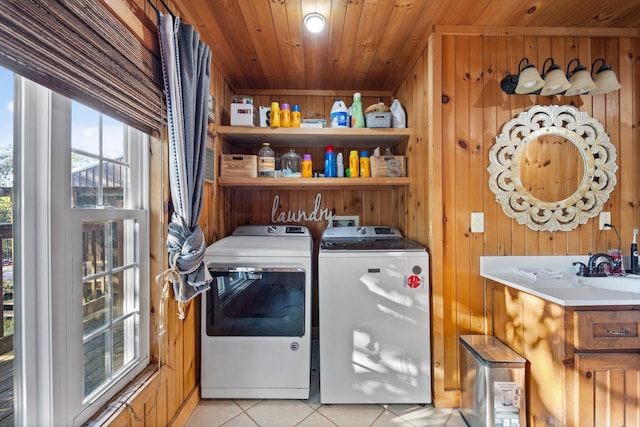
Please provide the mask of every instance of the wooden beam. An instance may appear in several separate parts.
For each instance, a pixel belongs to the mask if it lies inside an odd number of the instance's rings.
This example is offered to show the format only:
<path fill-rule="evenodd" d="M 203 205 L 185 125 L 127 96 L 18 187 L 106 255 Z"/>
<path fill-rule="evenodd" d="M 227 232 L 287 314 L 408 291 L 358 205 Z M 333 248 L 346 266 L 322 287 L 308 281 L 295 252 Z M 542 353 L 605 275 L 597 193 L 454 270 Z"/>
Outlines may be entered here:
<path fill-rule="evenodd" d="M 573 27 L 527 27 L 495 26 L 483 26 L 441 25 L 437 25 L 433 28 L 435 32 L 443 35 L 471 35 L 494 36 L 546 36 L 569 37 L 573 36 L 578 37 L 617 37 L 640 38 L 640 28 L 617 28 Z"/>

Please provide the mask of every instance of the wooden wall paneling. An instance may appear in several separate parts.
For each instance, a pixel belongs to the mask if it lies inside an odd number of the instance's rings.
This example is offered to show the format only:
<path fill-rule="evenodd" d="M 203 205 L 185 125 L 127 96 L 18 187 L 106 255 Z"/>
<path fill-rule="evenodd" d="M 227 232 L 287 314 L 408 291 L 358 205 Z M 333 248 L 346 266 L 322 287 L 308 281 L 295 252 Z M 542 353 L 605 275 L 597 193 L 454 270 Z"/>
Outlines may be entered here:
<path fill-rule="evenodd" d="M 469 162 L 469 213 L 466 219 L 466 232 L 469 236 L 469 251 L 471 255 L 468 269 L 469 283 L 469 314 L 470 318 L 469 331 L 474 334 L 484 334 L 485 330 L 484 317 L 485 308 L 484 299 L 483 279 L 478 276 L 480 255 L 484 254 L 484 233 L 471 233 L 471 212 L 482 212 L 483 206 L 483 196 L 485 187 L 480 191 L 470 190 L 479 182 L 485 182 L 486 163 L 485 159 L 484 124 L 484 110 L 481 106 L 484 89 L 484 75 L 488 73 L 483 64 L 484 50 L 484 38 L 478 37 L 471 37 L 469 43 L 470 104 L 469 121 L 469 140 L 468 144 Z"/>
<path fill-rule="evenodd" d="M 444 339 L 447 323 L 445 316 L 446 310 L 445 305 L 449 303 L 445 296 L 446 290 L 444 276 L 445 240 L 445 229 L 443 168 L 444 154 L 443 144 L 444 138 L 444 119 L 449 111 L 445 106 L 445 99 L 449 98 L 445 92 L 444 71 L 445 65 L 444 60 L 447 53 L 450 57 L 450 52 L 445 48 L 442 34 L 435 33 L 430 36 L 427 54 L 427 100 L 428 126 L 427 130 L 428 140 L 428 163 L 429 167 L 428 190 L 430 204 L 428 221 L 430 222 L 428 240 L 431 251 L 432 319 L 432 346 L 433 386 L 434 404 L 439 407 L 454 406 L 459 405 L 459 393 L 454 390 L 446 390 L 445 381 L 445 361 L 447 356 L 444 346 Z"/>
<path fill-rule="evenodd" d="M 453 342 L 457 334 L 457 312 L 456 307 L 457 295 L 455 271 L 456 249 L 455 241 L 456 235 L 454 210 L 457 190 L 455 179 L 455 149 L 457 136 L 455 132 L 456 102 L 457 85 L 458 79 L 456 66 L 457 48 L 456 37 L 443 37 L 443 67 L 442 86 L 443 100 L 442 115 L 443 119 L 442 134 L 440 142 L 442 146 L 442 165 L 439 170 L 434 169 L 434 173 L 440 173 L 441 177 L 443 197 L 442 203 L 443 215 L 443 256 L 442 263 L 444 292 L 443 296 L 444 334 L 442 343 L 445 354 L 449 356 L 442 361 L 444 369 L 444 390 L 455 389 L 457 385 L 457 380 L 452 374 L 451 366 L 456 364 L 457 344 Z"/>
<path fill-rule="evenodd" d="M 616 148 L 618 155 L 616 162 L 619 167 L 616 174 L 618 178 L 626 175 L 624 169 L 623 158 L 621 154 L 622 141 L 621 140 L 621 131 L 620 90 L 613 93 L 591 97 L 593 104 L 602 104 L 605 112 L 601 122 L 609 136 L 611 141 Z M 592 64 L 598 57 L 605 57 L 609 64 L 614 64 L 613 68 L 618 69 L 616 65 L 620 63 L 619 56 L 619 40 L 616 38 L 608 38 L 606 39 L 593 39 L 591 60 Z M 611 223 L 619 230 L 623 213 L 622 204 L 622 195 L 624 190 L 619 179 L 616 187 L 610 195 L 607 207 L 612 213 Z M 610 230 L 604 232 L 606 239 L 601 239 L 602 250 L 606 251 L 618 247 L 618 239 L 614 231 Z M 598 45 L 602 45 L 602 55 L 598 50 Z M 589 70 L 591 70 L 591 64 L 589 64 Z M 619 207 L 622 209 L 615 209 Z"/>
<path fill-rule="evenodd" d="M 492 254 L 499 255 L 510 255 L 512 252 L 512 239 L 511 220 L 504 214 L 500 205 L 496 201 L 495 195 L 490 191 L 489 192 L 491 199 L 490 205 L 492 206 L 491 210 L 486 210 L 491 215 L 485 216 L 485 233 L 496 233 L 496 246 Z M 495 54 L 498 73 L 496 80 L 501 81 L 506 75 L 517 73 L 517 64 L 513 63 L 519 59 L 512 58 L 511 50 L 512 38 L 504 37 L 497 37 L 496 42 L 496 50 Z M 495 142 L 495 138 L 501 131 L 504 124 L 513 118 L 510 106 L 512 97 L 499 90 L 496 102 L 496 127 L 491 130 L 494 135 L 492 141 L 492 146 Z M 485 154 L 488 166 L 488 151 L 491 147 L 486 147 L 487 151 Z M 488 174 L 486 184 L 488 187 Z M 485 55 L 489 53 L 486 49 Z"/>
<path fill-rule="evenodd" d="M 622 53 L 626 63 L 627 57 L 630 66 L 624 74 L 624 81 L 628 83 L 625 87 L 631 88 L 623 98 L 627 105 L 633 105 L 629 108 L 623 109 L 632 114 L 632 118 L 625 125 L 625 135 L 629 136 L 632 142 L 633 151 L 630 156 L 635 159 L 633 165 L 630 170 L 632 175 L 629 179 L 633 181 L 634 189 L 632 199 L 625 208 L 633 211 L 633 228 L 640 228 L 640 173 L 638 173 L 637 166 L 640 162 L 640 106 L 637 104 L 640 99 L 640 84 L 637 77 L 640 73 L 640 39 L 636 39 L 623 43 L 630 49 Z M 628 244 L 630 238 L 627 231 L 622 234 L 627 236 L 627 240 L 623 240 L 623 245 Z"/>
<path fill-rule="evenodd" d="M 497 116 L 498 107 L 501 102 L 501 97 L 503 93 L 500 88 L 500 82 L 503 77 L 499 70 L 498 53 L 498 42 L 501 38 L 490 36 L 483 38 L 483 62 L 482 95 L 478 102 L 484 105 L 482 119 L 482 146 L 478 153 L 479 157 L 477 161 L 482 163 L 482 176 L 478 176 L 478 181 L 488 185 L 483 185 L 482 198 L 482 205 L 480 211 L 484 212 L 485 224 L 485 232 L 481 234 L 483 241 L 483 253 L 489 255 L 496 255 L 498 248 L 498 232 L 495 220 L 499 207 L 495 200 L 495 195 L 488 187 L 489 173 L 487 169 L 489 163 L 488 152 L 494 143 L 496 134 L 495 130 L 498 129 Z M 486 330 L 491 323 L 487 320 L 485 324 L 485 333 L 491 333 Z M 485 307 L 490 306 L 485 303 Z"/>
<path fill-rule="evenodd" d="M 619 230 L 622 240 L 623 253 L 627 252 L 631 241 L 633 228 L 640 228 L 640 173 L 637 168 L 640 163 L 640 107 L 639 103 L 640 97 L 640 84 L 637 79 L 640 74 L 640 39 L 622 39 L 619 48 L 619 66 L 615 70 L 622 86 L 621 90 L 618 94 L 620 101 L 621 124 L 619 162 L 621 173 L 628 178 L 624 181 L 619 180 L 622 195 L 621 206 L 623 213 L 621 217 Z M 606 94 L 607 99 L 614 98 L 613 94 Z"/>
<path fill-rule="evenodd" d="M 198 306 L 199 298 L 194 298 L 189 302 L 188 313 L 186 317 L 183 321 L 182 327 L 184 332 L 184 338 L 182 344 L 182 367 L 181 371 L 182 387 L 182 396 L 180 396 L 180 406 L 184 402 L 189 394 L 196 386 L 199 379 L 196 375 L 200 372 L 196 362 L 200 360 L 198 349 L 199 349 L 197 342 L 201 338 L 197 335 L 200 330 L 199 325 L 199 313 Z"/>
<path fill-rule="evenodd" d="M 602 232 L 598 230 L 598 220 L 591 221 L 575 230 L 569 232 L 571 237 L 580 238 L 582 246 L 582 253 L 595 252 L 597 250 L 593 243 L 597 246 L 599 241 L 604 237 Z M 565 63 L 567 64 L 574 58 L 578 58 L 586 64 L 591 56 L 590 47 L 583 38 L 567 37 L 563 39 L 565 43 Z M 597 104 L 594 112 L 593 97 L 584 95 L 577 97 L 572 97 L 562 96 L 561 99 L 563 103 L 574 105 L 582 111 L 599 120 L 600 111 Z M 575 61 L 571 67 L 574 67 Z M 589 70 L 591 64 L 588 64 Z"/>
<path fill-rule="evenodd" d="M 407 159 L 407 174 L 415 179 L 406 194 L 406 212 L 407 228 L 404 233 L 411 238 L 429 246 L 428 241 L 429 230 L 428 226 L 429 210 L 431 203 L 428 196 L 428 181 L 426 177 L 430 176 L 429 170 L 428 147 L 428 139 L 426 134 L 428 113 L 427 108 L 427 91 L 426 86 L 427 55 L 422 55 L 410 73 L 408 78 L 396 94 L 405 107 L 407 115 L 407 126 L 412 129 L 412 135 L 405 151 Z"/>
<path fill-rule="evenodd" d="M 640 39 L 621 39 L 620 66 L 616 71 L 624 88 L 620 93 L 621 104 L 625 107 L 620 109 L 624 126 L 621 137 L 624 142 L 624 156 L 630 158 L 626 164 L 630 183 L 622 188 L 629 189 L 625 193 L 625 200 L 623 200 L 623 207 L 627 213 L 623 217 L 620 230 L 623 240 L 623 248 L 629 248 L 631 236 L 630 231 L 634 228 L 640 228 L 640 174 L 637 167 L 640 163 L 640 106 L 638 102 L 640 98 L 640 84 L 637 77 L 640 73 Z"/>
<path fill-rule="evenodd" d="M 167 136 L 163 134 L 158 138 L 150 137 L 150 171 L 151 175 L 160 179 L 149 179 L 150 230 L 150 324 L 149 336 L 150 340 L 150 363 L 157 363 L 161 360 L 160 349 L 168 349 L 169 339 L 167 334 L 159 336 L 159 330 L 161 319 L 159 317 L 163 284 L 155 281 L 156 275 L 168 268 L 168 258 L 165 244 L 166 238 L 166 231 L 169 221 L 168 212 L 165 208 L 170 197 L 170 187 L 163 184 L 168 178 L 168 169 L 166 165 L 168 161 L 168 144 L 164 143 Z M 173 414 L 169 415 L 166 410 L 167 391 L 157 395 L 156 421 L 163 426 Z M 126 417 L 131 419 L 131 413 L 125 409 L 118 418 Z M 158 385 L 160 380 L 156 379 L 154 384 Z M 112 425 L 123 425 L 118 421 Z"/>
<path fill-rule="evenodd" d="M 383 201 L 386 206 L 381 205 L 381 192 L 362 192 L 362 212 L 361 225 L 385 225 L 381 222 L 382 210 L 385 209 L 387 215 L 383 215 L 388 217 L 389 209 L 393 204 L 393 200 L 389 199 Z"/>
<path fill-rule="evenodd" d="M 542 238 L 541 233 L 534 231 L 523 225 L 517 225 L 518 232 L 523 234 L 523 242 L 530 255 L 537 255 L 541 253 L 541 244 Z M 531 60 L 537 57 L 538 48 L 537 37 L 525 35 L 523 38 L 523 57 L 527 57 Z M 537 100 L 538 96 L 534 95 L 524 95 L 523 98 L 528 107 L 537 104 Z M 535 64 L 539 71 L 542 66 L 541 64 Z M 512 222 L 516 227 L 517 222 L 512 220 Z M 519 111 L 513 114 L 514 118 Z"/>
<path fill-rule="evenodd" d="M 470 333 L 470 313 L 471 299 L 469 281 L 469 273 L 471 256 L 469 239 L 470 191 L 471 166 L 470 155 L 471 138 L 470 131 L 470 88 L 471 84 L 470 61 L 470 37 L 462 36 L 455 39 L 456 60 L 454 76 L 455 80 L 455 107 L 453 139 L 446 142 L 447 146 L 444 150 L 450 150 L 451 168 L 446 169 L 446 179 L 455 186 L 455 198 L 448 203 L 447 216 L 452 225 L 453 250 L 451 259 L 446 261 L 447 267 L 445 271 L 449 276 L 449 281 L 456 293 L 455 303 L 451 305 L 457 321 L 452 326 L 453 334 L 446 337 L 446 348 L 450 353 L 449 381 L 447 387 L 453 389 L 459 388 L 458 368 L 459 362 L 459 350 L 458 335 Z"/>
<path fill-rule="evenodd" d="M 532 248 L 528 246 L 526 227 L 518 224 L 515 220 L 509 218 L 509 225 L 511 233 L 510 240 L 511 253 L 520 253 L 529 255 L 533 255 L 537 253 L 537 244 L 535 252 L 531 250 Z M 517 72 L 518 63 L 523 58 L 532 53 L 525 48 L 525 37 L 512 37 L 508 39 L 509 45 L 509 61 Z M 527 107 L 533 105 L 532 95 L 513 95 L 508 97 L 510 112 L 509 117 L 511 119 L 516 117 L 518 112 L 523 110 Z"/>

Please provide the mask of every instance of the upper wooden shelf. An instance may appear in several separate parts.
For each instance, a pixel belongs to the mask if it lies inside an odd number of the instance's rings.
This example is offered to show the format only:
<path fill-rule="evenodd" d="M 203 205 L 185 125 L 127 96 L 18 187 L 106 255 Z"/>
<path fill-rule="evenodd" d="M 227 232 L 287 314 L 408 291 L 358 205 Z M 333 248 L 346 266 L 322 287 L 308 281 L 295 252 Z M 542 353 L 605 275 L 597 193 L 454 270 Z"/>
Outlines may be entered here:
<path fill-rule="evenodd" d="M 350 148 L 393 147 L 407 140 L 410 135 L 410 129 L 406 128 L 280 128 L 273 129 L 261 127 L 218 126 L 218 134 L 232 144 L 238 146 L 259 146 L 264 142 L 268 142 L 275 147 L 324 147 L 328 144 L 332 144 L 337 148 Z"/>
<path fill-rule="evenodd" d="M 401 187 L 410 185 L 412 179 L 408 177 L 396 177 L 390 178 L 386 177 L 364 178 L 255 178 L 233 177 L 217 177 L 218 183 L 221 187 L 239 187 L 262 188 L 320 189 L 358 188 L 387 187 Z"/>

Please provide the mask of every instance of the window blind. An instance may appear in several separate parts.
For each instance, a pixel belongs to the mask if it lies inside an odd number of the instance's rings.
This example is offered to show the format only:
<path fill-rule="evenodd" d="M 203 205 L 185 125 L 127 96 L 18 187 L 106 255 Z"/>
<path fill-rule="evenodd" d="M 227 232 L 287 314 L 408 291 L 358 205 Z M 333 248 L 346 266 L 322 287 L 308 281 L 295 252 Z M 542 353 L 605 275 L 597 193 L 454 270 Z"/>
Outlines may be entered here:
<path fill-rule="evenodd" d="M 0 5 L 0 65 L 55 91 L 147 133 L 159 132 L 166 116 L 160 59 L 146 49 L 132 33 L 97 0 L 1 0 Z"/>

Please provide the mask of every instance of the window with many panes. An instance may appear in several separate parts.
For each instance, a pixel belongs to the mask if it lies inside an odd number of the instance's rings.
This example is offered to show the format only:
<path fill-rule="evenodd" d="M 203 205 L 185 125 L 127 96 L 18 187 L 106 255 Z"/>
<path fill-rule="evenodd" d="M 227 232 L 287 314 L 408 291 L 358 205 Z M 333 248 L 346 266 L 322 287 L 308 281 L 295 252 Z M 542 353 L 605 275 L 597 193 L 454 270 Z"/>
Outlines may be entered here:
<path fill-rule="evenodd" d="M 87 399 L 127 369 L 140 355 L 137 337 L 140 323 L 140 305 L 138 300 L 139 276 L 139 252 L 136 248 L 137 230 L 140 225 L 138 219 L 116 214 L 120 212 L 130 212 L 143 207 L 140 176 L 131 170 L 131 161 L 138 161 L 132 153 L 146 142 L 139 133 L 113 119 L 76 102 L 71 103 L 71 206 L 78 212 L 86 213 L 95 210 L 100 219 L 86 219 L 82 221 L 82 248 L 83 362 L 84 370 L 83 397 Z"/>
<path fill-rule="evenodd" d="M 20 378 L 16 400 L 35 392 L 38 400 L 17 402 L 17 419 L 36 425 L 80 425 L 147 366 L 149 361 L 148 184 L 148 137 L 141 132 L 25 79 L 18 78 L 16 99 L 17 147 L 19 151 L 17 187 L 20 193 L 18 200 L 28 206 L 19 207 L 20 219 L 21 258 L 33 267 L 18 275 L 22 282 L 33 284 L 33 301 L 25 294 L 22 347 L 15 352 L 26 378 Z M 38 414 L 30 415 L 30 404 L 37 405 Z"/>

